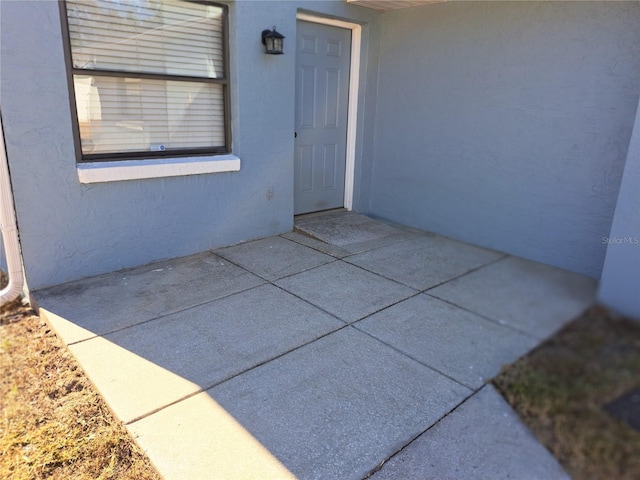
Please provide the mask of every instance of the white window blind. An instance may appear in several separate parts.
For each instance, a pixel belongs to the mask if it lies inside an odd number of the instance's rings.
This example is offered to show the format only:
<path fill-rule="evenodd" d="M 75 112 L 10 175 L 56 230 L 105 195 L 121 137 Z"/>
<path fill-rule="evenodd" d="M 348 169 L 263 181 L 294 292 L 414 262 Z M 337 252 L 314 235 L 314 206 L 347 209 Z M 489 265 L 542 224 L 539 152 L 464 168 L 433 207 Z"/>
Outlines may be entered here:
<path fill-rule="evenodd" d="M 226 152 L 228 139 L 225 111 L 227 82 L 225 64 L 225 8 L 211 3 L 199 3 L 183 0 L 67 0 L 66 5 L 77 116 L 83 158 L 91 160 L 111 154 L 163 155 L 178 152 Z"/>

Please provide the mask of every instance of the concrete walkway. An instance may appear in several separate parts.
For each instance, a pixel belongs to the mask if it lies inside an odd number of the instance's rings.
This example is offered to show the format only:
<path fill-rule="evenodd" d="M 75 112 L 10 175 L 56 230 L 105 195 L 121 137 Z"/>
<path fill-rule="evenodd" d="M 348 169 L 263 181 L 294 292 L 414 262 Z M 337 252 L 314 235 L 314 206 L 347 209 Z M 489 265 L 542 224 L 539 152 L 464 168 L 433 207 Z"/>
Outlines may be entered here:
<path fill-rule="evenodd" d="M 166 480 L 299 478 L 304 479 L 360 479 L 374 472 L 372 479 L 483 478 L 553 479 L 567 477 L 557 462 L 532 436 L 488 382 L 503 366 L 522 356 L 593 302 L 596 284 L 593 279 L 422 232 L 386 224 L 349 212 L 301 218 L 296 232 L 71 283 L 35 293 L 45 317 L 81 363 L 116 415 L 123 421 Z"/>

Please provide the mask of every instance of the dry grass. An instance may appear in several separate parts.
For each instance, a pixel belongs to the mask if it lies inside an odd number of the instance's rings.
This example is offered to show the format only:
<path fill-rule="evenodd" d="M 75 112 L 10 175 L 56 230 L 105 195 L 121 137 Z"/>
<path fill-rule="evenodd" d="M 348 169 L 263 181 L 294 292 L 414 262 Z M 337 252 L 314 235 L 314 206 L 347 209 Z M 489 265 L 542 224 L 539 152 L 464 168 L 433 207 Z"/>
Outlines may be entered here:
<path fill-rule="evenodd" d="M 88 381 L 78 364 L 52 331 L 29 309 L 16 303 L 2 310 L 0 326 L 0 478 L 8 480 L 59 479 L 69 480 L 82 479 L 114 479 L 157 480 L 161 479 L 141 450 L 135 444 L 121 423 L 116 420 Z"/>
<path fill-rule="evenodd" d="M 575 479 L 640 479 L 640 433 L 624 423 L 615 419 L 603 410 L 603 406 L 632 389 L 640 386 L 640 323 L 615 316 L 603 308 L 594 307 L 533 352 L 505 369 L 493 382 L 538 438 L 558 459 Z"/>

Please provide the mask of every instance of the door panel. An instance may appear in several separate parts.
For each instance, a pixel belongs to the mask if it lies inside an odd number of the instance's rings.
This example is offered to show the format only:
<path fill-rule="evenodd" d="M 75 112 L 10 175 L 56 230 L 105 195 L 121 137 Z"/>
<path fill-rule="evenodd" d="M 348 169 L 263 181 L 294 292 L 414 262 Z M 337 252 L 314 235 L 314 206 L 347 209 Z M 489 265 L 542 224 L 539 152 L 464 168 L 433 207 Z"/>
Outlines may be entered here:
<path fill-rule="evenodd" d="M 296 112 L 295 125 L 296 131 L 294 167 L 294 213 L 299 214 L 344 206 L 345 169 L 349 79 L 351 47 L 351 30 L 303 21 L 298 21 L 296 49 Z"/>

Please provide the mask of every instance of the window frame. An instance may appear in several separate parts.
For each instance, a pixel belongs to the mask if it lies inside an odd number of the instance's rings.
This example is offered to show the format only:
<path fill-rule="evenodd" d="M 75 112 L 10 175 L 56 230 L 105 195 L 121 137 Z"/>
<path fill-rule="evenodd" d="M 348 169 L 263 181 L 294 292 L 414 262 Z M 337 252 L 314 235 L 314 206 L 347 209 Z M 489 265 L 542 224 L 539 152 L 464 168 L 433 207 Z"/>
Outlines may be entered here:
<path fill-rule="evenodd" d="M 123 70 L 93 69 L 74 68 L 73 63 L 67 6 L 66 0 L 60 0 L 59 4 L 62 27 L 62 34 L 71 112 L 76 160 L 77 164 L 133 160 L 157 160 L 180 157 L 221 156 L 231 154 L 231 123 L 229 41 L 229 9 L 228 5 L 207 0 L 181 0 L 181 1 L 203 5 L 209 5 L 221 8 L 223 12 L 222 19 L 222 51 L 224 71 L 224 78 L 212 78 L 140 72 L 131 72 Z M 223 90 L 224 146 L 185 148 L 160 151 L 116 152 L 89 154 L 84 154 L 82 150 L 74 81 L 74 75 L 87 75 L 95 72 L 96 76 L 106 76 L 120 78 L 128 78 L 195 82 L 221 85 Z"/>

